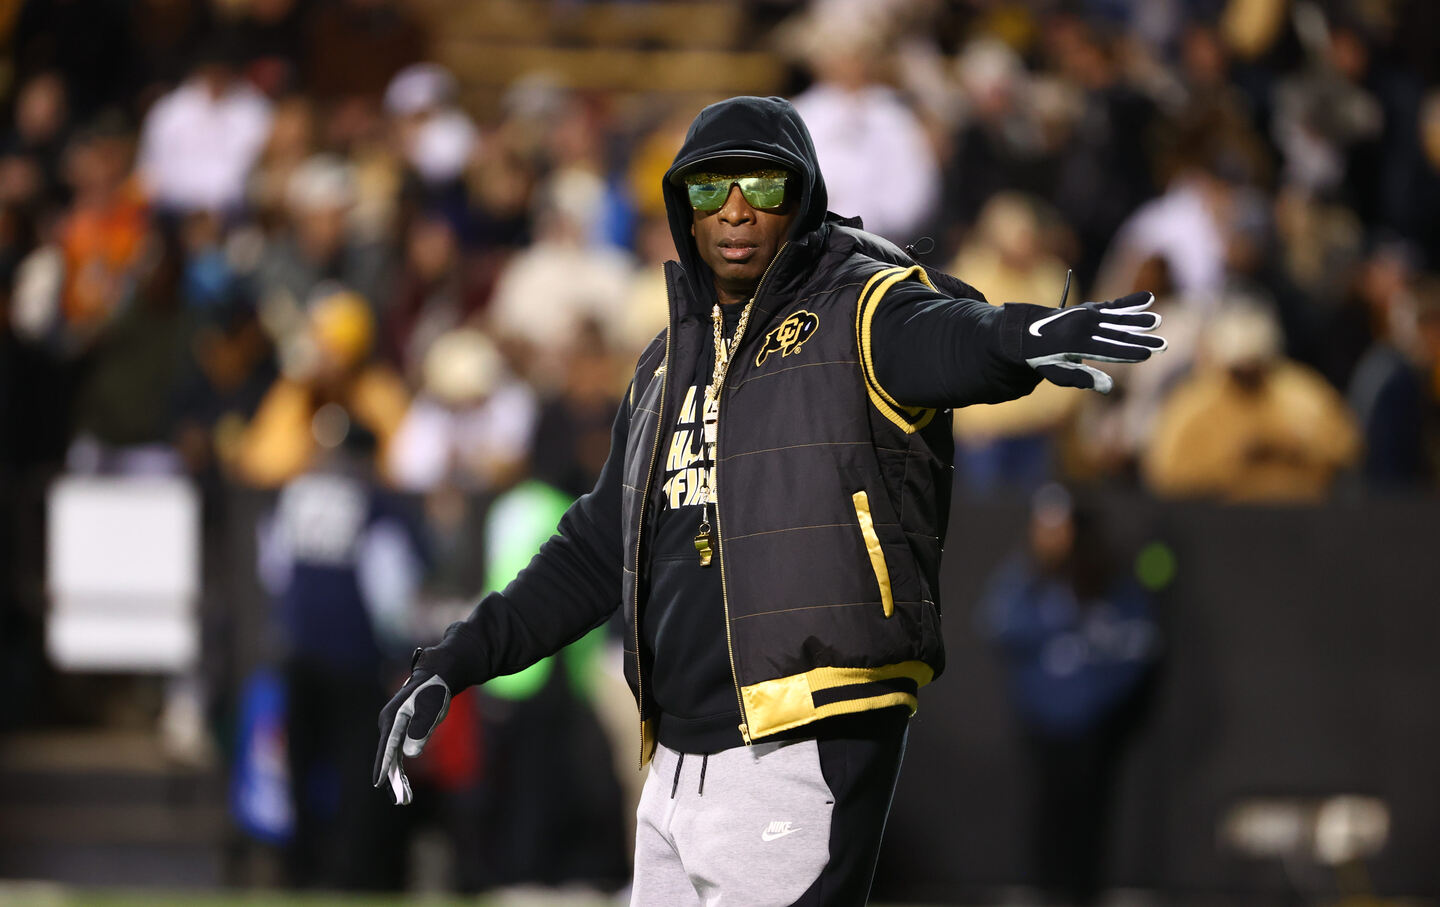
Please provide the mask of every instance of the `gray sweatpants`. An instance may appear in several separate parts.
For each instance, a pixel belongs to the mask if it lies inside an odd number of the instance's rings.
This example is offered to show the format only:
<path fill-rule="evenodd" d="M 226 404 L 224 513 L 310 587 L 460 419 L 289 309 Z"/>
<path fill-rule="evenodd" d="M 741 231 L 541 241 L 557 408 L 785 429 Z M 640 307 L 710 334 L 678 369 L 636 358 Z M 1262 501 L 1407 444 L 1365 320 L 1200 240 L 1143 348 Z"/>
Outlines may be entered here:
<path fill-rule="evenodd" d="M 738 747 L 707 756 L 683 755 L 662 746 L 656 748 L 637 812 L 637 833 L 632 904 L 639 907 L 748 905 L 790 905 L 807 889 L 828 863 L 831 812 L 834 801 L 820 769 L 818 746 L 814 739 Z"/>
<path fill-rule="evenodd" d="M 638 808 L 632 907 L 781 907 L 793 904 L 849 905 L 865 903 L 904 749 L 905 712 L 883 717 L 879 734 L 871 726 L 866 733 L 741 746 L 706 756 L 682 754 L 660 745 L 651 763 Z"/>

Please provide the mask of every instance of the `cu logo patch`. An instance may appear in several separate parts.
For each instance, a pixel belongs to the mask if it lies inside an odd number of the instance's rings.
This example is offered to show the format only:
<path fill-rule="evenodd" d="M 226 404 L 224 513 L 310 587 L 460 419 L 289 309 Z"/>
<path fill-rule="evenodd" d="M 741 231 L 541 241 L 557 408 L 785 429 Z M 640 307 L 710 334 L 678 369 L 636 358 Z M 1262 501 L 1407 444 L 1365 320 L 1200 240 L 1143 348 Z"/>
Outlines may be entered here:
<path fill-rule="evenodd" d="M 755 361 L 757 367 L 761 366 L 771 354 L 778 351 L 783 357 L 799 352 L 801 347 L 814 333 L 818 327 L 819 320 L 816 314 L 803 310 L 798 310 L 787 317 L 779 326 L 768 333 Z"/>

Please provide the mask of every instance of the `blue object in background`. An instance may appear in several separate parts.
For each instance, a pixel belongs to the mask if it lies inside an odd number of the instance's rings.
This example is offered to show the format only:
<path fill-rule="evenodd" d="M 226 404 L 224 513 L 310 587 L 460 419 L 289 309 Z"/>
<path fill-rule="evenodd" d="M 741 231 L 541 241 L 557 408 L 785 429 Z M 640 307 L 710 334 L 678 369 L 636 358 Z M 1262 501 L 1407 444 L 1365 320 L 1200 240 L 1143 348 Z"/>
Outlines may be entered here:
<path fill-rule="evenodd" d="M 287 843 L 294 831 L 294 821 L 286 747 L 286 691 L 280 676 L 271 669 L 261 667 L 248 678 L 242 692 L 237 754 L 231 781 L 230 800 L 231 810 L 238 826 L 247 834 L 259 840 L 274 844 Z"/>

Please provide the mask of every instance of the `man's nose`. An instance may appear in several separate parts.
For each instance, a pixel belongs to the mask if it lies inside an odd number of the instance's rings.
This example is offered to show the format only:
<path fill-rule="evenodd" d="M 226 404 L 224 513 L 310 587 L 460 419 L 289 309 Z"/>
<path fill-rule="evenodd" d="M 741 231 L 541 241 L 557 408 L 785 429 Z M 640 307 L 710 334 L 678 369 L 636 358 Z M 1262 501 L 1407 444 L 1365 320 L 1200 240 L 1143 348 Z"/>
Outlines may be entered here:
<path fill-rule="evenodd" d="M 738 183 L 732 183 L 725 203 L 719 211 L 719 215 L 722 221 L 731 224 L 741 223 L 755 220 L 755 211 L 745 199 Z"/>

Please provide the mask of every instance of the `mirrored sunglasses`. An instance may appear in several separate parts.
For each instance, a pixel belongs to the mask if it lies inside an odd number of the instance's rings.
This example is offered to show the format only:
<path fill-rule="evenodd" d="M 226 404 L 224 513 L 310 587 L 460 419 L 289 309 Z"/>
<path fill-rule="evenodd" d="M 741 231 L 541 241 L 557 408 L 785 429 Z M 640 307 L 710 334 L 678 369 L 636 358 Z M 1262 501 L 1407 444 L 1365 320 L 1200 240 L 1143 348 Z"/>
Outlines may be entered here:
<path fill-rule="evenodd" d="M 690 203 L 695 210 L 709 213 L 718 210 L 726 203 L 732 185 L 739 185 L 744 198 L 751 207 L 758 209 L 771 209 L 779 207 L 784 203 L 786 182 L 790 174 L 782 170 L 762 170 L 741 174 L 696 173 L 684 177 Z"/>

